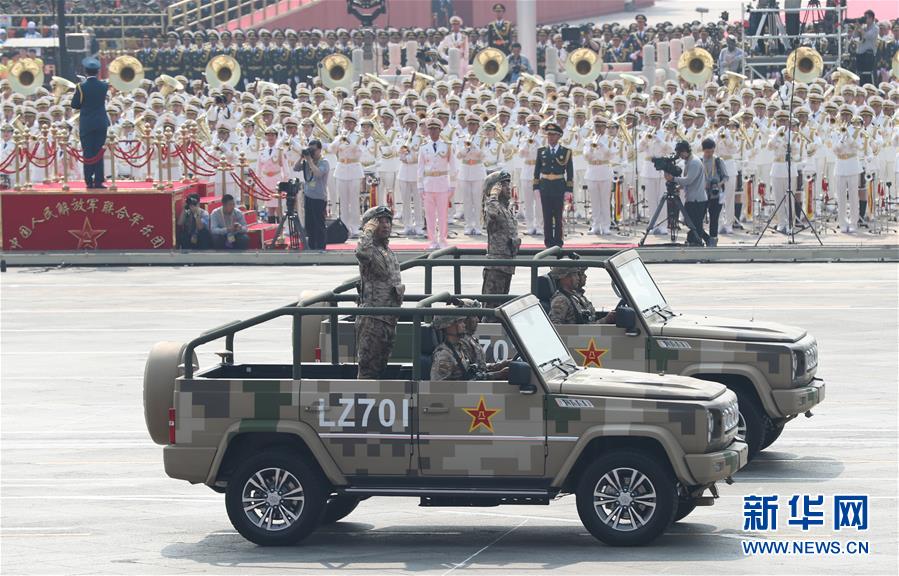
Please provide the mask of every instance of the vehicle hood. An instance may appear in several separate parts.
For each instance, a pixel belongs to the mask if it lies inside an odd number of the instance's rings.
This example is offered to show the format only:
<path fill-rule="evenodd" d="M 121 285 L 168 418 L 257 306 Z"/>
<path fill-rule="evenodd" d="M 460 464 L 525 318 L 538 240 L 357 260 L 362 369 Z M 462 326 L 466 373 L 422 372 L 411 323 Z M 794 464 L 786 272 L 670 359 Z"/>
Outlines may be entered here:
<path fill-rule="evenodd" d="M 667 400 L 711 400 L 724 393 L 727 387 L 718 383 L 682 376 L 596 368 L 589 367 L 580 370 L 568 377 L 561 385 L 560 390 L 561 394 Z"/>
<path fill-rule="evenodd" d="M 805 336 L 807 332 L 803 329 L 796 327 L 777 323 L 752 321 L 748 320 L 696 315 L 678 315 L 664 323 L 653 326 L 653 332 L 656 336 L 741 341 L 757 341 L 791 343 L 799 340 Z"/>

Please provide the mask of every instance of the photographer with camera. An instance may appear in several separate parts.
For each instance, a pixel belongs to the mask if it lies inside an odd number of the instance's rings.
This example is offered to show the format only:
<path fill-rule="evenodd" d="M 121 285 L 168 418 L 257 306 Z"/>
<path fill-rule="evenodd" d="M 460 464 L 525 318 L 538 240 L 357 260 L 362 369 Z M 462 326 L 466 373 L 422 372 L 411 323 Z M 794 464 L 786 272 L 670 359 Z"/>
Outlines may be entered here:
<path fill-rule="evenodd" d="M 230 194 L 224 194 L 222 198 L 222 205 L 214 210 L 210 217 L 210 224 L 213 248 L 218 250 L 229 249 L 246 250 L 249 244 L 248 229 L 245 218 L 241 210 L 236 207 L 234 197 Z"/>
<path fill-rule="evenodd" d="M 716 154 L 716 142 L 710 138 L 702 140 L 702 162 L 706 185 L 706 193 L 708 197 L 709 233 L 708 245 L 713 247 L 717 245 L 719 228 L 718 223 L 722 207 L 725 203 L 725 186 L 730 176 L 727 170 L 725 162 Z M 702 230 L 702 221 L 700 217 L 697 229 Z"/>
<path fill-rule="evenodd" d="M 209 249 L 212 244 L 212 240 L 209 228 L 210 218 L 208 212 L 199 206 L 200 198 L 198 194 L 194 193 L 185 198 L 184 209 L 177 219 L 177 233 L 178 247 L 183 250 L 198 250 Z"/>
<path fill-rule="evenodd" d="M 320 140 L 314 138 L 301 153 L 301 159 L 294 165 L 294 170 L 302 173 L 304 182 L 304 213 L 305 227 L 308 238 L 308 250 L 326 250 L 326 226 L 327 184 L 330 171 L 329 163 L 322 156 L 322 144 Z"/>
<path fill-rule="evenodd" d="M 529 61 L 526 57 L 521 55 L 521 44 L 517 42 L 511 43 L 511 54 L 508 59 L 509 69 L 509 73 L 506 77 L 505 81 L 511 84 L 517 81 L 522 73 L 527 73 L 532 74 L 533 70 Z"/>
<path fill-rule="evenodd" d="M 860 79 L 858 85 L 863 85 L 869 83 L 875 83 L 874 77 L 875 57 L 879 33 L 874 12 L 869 9 L 864 12 L 864 22 L 856 29 L 855 33 L 859 38 L 856 48 L 856 71 Z"/>
<path fill-rule="evenodd" d="M 708 198 L 706 190 L 705 175 L 702 161 L 693 155 L 689 143 L 682 140 L 675 145 L 675 155 L 684 161 L 683 175 L 676 177 L 666 170 L 664 177 L 667 182 L 673 182 L 681 186 L 684 190 L 685 204 L 684 208 L 695 230 L 690 230 L 687 239 L 688 244 L 695 246 L 709 243 L 709 235 L 704 231 L 703 222 L 708 203 Z"/>

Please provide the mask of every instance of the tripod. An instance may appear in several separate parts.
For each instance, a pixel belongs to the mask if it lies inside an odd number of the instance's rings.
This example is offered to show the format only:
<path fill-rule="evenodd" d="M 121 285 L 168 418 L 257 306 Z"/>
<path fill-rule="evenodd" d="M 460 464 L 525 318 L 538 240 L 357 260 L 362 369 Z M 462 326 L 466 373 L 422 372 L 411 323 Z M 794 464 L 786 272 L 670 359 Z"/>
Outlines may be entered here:
<path fill-rule="evenodd" d="M 287 223 L 290 249 L 300 250 L 306 247 L 307 243 L 307 237 L 306 232 L 298 216 L 296 208 L 297 198 L 301 183 L 297 180 L 293 180 L 288 187 L 286 201 L 286 208 L 285 213 L 280 220 L 275 234 L 268 247 L 272 250 L 283 232 L 285 223 Z"/>
<path fill-rule="evenodd" d="M 795 86 L 796 70 L 798 59 L 796 57 L 791 75 L 791 83 L 789 93 L 789 114 L 786 133 L 786 146 L 785 159 L 787 166 L 787 187 L 786 192 L 776 204 L 772 213 L 759 234 L 754 246 L 758 246 L 761 239 L 770 226 L 773 220 L 777 215 L 783 203 L 787 202 L 787 233 L 790 237 L 790 244 L 796 244 L 795 236 L 796 232 L 795 218 L 793 212 L 797 206 L 795 192 L 793 188 L 792 153 L 793 113 L 794 109 L 793 102 Z M 800 203 L 797 208 L 805 223 L 803 229 L 810 228 L 819 243 L 823 247 L 821 239 Z"/>
<path fill-rule="evenodd" d="M 677 216 L 679 212 L 682 215 L 687 226 L 696 238 L 700 237 L 696 229 L 688 215 L 684 206 L 677 192 L 677 187 L 676 183 L 670 181 L 666 183 L 666 191 L 664 202 L 660 201 L 639 243 L 640 247 L 644 245 L 648 235 L 655 227 L 663 205 L 667 207 L 667 215 L 669 235 L 672 243 L 676 242 L 677 238 Z"/>

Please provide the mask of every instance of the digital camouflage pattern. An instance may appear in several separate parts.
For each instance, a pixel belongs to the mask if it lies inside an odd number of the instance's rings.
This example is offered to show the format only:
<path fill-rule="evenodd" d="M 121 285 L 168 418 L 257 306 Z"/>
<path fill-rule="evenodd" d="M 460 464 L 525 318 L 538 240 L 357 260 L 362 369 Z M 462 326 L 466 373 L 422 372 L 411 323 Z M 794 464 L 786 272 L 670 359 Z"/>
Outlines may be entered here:
<path fill-rule="evenodd" d="M 433 352 L 431 362 L 430 379 L 435 381 L 452 380 L 464 380 L 468 374 L 471 363 L 466 350 L 461 340 L 459 342 L 453 343 L 446 341 L 440 343 Z"/>
<path fill-rule="evenodd" d="M 377 379 L 383 372 L 392 354 L 396 333 L 396 324 L 384 322 L 381 317 L 363 316 L 356 318 L 355 326 L 358 342 L 358 378 L 363 379 Z"/>
<path fill-rule="evenodd" d="M 487 259 L 512 258 L 517 254 L 521 242 L 518 232 L 517 222 L 507 199 L 501 197 L 496 193 L 492 193 L 485 204 L 485 219 L 488 239 L 487 244 Z M 515 272 L 514 266 L 492 266 L 487 269 L 504 273 L 510 276 Z"/>
<path fill-rule="evenodd" d="M 561 288 L 556 290 L 550 301 L 550 307 L 549 316 L 554 324 L 587 324 L 593 321 L 595 312 L 592 305 L 584 295 L 576 292 L 570 292 Z"/>

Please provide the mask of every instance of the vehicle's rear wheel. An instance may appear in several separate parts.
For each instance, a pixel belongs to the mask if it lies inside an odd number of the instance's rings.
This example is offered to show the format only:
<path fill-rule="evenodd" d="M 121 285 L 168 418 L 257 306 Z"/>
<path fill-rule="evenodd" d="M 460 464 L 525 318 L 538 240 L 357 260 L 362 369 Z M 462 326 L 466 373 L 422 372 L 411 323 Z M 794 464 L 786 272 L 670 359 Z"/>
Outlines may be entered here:
<path fill-rule="evenodd" d="M 670 470 L 656 458 L 640 452 L 611 452 L 602 456 L 586 469 L 580 479 L 576 493 L 578 513 L 584 525 L 593 536 L 605 543 L 618 546 L 646 545 L 660 535 L 672 523 L 678 498 L 674 478 Z"/>
<path fill-rule="evenodd" d="M 327 500 L 324 514 L 321 521 L 322 525 L 332 524 L 341 520 L 353 512 L 361 501 L 359 497 L 351 496 L 342 495 L 338 496 L 333 496 Z"/>
<path fill-rule="evenodd" d="M 738 389 L 734 391 L 738 397 L 739 409 L 739 417 L 736 438 L 747 443 L 749 450 L 748 459 L 752 460 L 758 452 L 766 446 L 765 441 L 766 431 L 769 425 L 769 418 L 754 395 Z"/>
<path fill-rule="evenodd" d="M 765 441 L 761 448 L 763 450 L 767 448 L 777 440 L 783 431 L 785 426 L 786 422 L 781 422 L 777 423 L 772 423 L 770 427 L 766 431 Z"/>
<path fill-rule="evenodd" d="M 229 518 L 239 533 L 247 539 L 262 546 L 278 546 L 295 544 L 310 534 L 317 526 L 322 516 L 328 491 L 325 481 L 317 470 L 304 462 L 297 455 L 284 450 L 272 450 L 252 457 L 239 467 L 230 480 L 226 496 L 226 506 Z"/>

